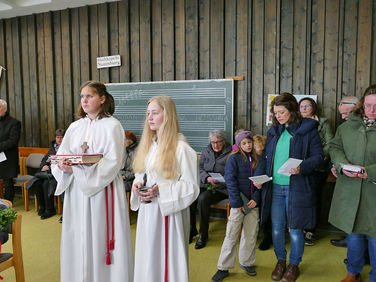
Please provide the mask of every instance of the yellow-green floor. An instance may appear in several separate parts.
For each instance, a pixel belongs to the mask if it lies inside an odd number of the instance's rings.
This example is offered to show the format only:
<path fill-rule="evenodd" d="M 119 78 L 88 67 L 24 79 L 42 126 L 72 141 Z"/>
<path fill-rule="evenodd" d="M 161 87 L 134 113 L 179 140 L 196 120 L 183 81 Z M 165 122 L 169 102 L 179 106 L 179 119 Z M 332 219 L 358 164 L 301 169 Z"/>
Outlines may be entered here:
<path fill-rule="evenodd" d="M 58 215 L 46 220 L 40 220 L 35 211 L 31 210 L 27 212 L 24 211 L 21 198 L 15 198 L 15 209 L 22 214 L 22 233 L 23 255 L 25 278 L 26 282 L 52 282 L 59 281 L 59 256 L 61 225 L 58 221 Z M 331 246 L 328 239 L 338 237 L 338 235 L 328 234 L 321 234 L 321 238 L 314 246 L 306 247 L 304 252 L 303 261 L 300 266 L 301 274 L 298 281 L 305 282 L 324 282 L 339 281 L 345 277 L 346 271 L 343 261 L 346 255 L 346 249 Z M 189 245 L 189 256 L 190 278 L 191 282 L 211 281 L 211 277 L 216 271 L 216 266 L 225 232 L 225 220 L 216 220 L 210 223 L 210 237 L 207 246 L 200 250 L 194 250 L 194 244 Z M 230 276 L 223 281 L 235 282 L 250 281 L 271 281 L 270 276 L 276 262 L 273 249 L 265 251 L 256 251 L 256 264 L 257 276 L 251 277 L 247 275 L 236 265 L 234 269 L 230 271 Z M 1 273 L 5 281 L 15 281 L 14 269 L 9 269 Z M 132 214 L 132 225 L 131 225 L 133 240 L 135 236 L 136 222 L 136 214 Z M 370 270 L 370 266 L 366 266 L 362 273 L 363 281 L 369 281 L 368 274 Z M 11 238 L 2 248 L 3 252 L 9 251 L 11 247 Z"/>

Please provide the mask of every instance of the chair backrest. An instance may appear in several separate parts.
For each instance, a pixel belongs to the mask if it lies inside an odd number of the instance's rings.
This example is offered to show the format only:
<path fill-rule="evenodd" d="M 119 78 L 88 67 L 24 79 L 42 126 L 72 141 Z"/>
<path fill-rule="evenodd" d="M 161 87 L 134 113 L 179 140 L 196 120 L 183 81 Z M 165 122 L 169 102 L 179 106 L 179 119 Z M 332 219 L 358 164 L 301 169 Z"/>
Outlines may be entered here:
<path fill-rule="evenodd" d="M 0 272 L 13 266 L 15 268 L 16 280 L 18 282 L 25 282 L 24 273 L 23 260 L 22 255 L 21 232 L 21 226 L 22 216 L 21 214 L 17 214 L 17 218 L 15 222 L 13 222 L 12 229 L 11 234 L 12 232 L 12 240 L 13 256 L 8 259 L 0 264 Z"/>
<path fill-rule="evenodd" d="M 13 205 L 11 201 L 4 199 L 2 199 L 0 200 L 8 204 L 9 208 L 13 208 Z"/>
<path fill-rule="evenodd" d="M 35 168 L 39 168 L 40 166 L 40 164 L 44 156 L 43 154 L 37 153 L 33 153 L 29 155 L 26 160 L 26 166 L 28 167 Z"/>

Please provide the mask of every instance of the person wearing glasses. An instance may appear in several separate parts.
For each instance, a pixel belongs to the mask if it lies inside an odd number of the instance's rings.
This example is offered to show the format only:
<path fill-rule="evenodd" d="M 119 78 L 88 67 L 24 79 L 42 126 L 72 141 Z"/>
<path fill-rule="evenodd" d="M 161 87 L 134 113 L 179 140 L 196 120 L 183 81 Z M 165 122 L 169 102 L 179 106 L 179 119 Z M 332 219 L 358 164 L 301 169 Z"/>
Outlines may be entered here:
<path fill-rule="evenodd" d="M 199 237 L 194 248 L 200 249 L 205 247 L 208 239 L 208 235 L 210 212 L 210 206 L 215 203 L 216 203 L 229 197 L 225 183 L 219 182 L 208 173 L 219 173 L 224 177 L 225 166 L 228 156 L 231 151 L 231 145 L 226 140 L 226 133 L 221 130 L 212 130 L 209 135 L 210 144 L 202 151 L 199 164 L 200 180 L 200 194 L 197 201 L 192 204 L 190 208 L 191 218 L 191 227 L 189 241 L 191 243 L 194 237 L 198 234 L 196 226 L 196 211 L 198 208 L 199 218 Z"/>
<path fill-rule="evenodd" d="M 354 96 L 347 96 L 342 99 L 338 107 L 341 117 L 341 123 L 342 123 L 348 119 L 348 117 L 352 111 L 359 102 L 359 98 L 358 98 Z"/>
<path fill-rule="evenodd" d="M 354 96 L 345 96 L 340 102 L 339 107 L 338 105 L 338 110 L 341 116 L 341 124 L 347 120 L 348 120 L 348 117 L 355 107 L 359 102 L 359 98 Z M 331 239 L 330 241 L 332 245 L 339 247 L 347 247 L 347 243 L 346 236 L 341 236 L 340 238 L 336 239 Z M 334 166 L 332 166 L 331 172 L 337 179 L 338 175 L 337 174 Z"/>
<path fill-rule="evenodd" d="M 316 208 L 317 215 L 317 219 L 319 219 L 320 212 L 321 208 L 321 187 L 323 187 L 326 181 L 330 168 L 329 141 L 333 138 L 333 134 L 328 120 L 324 117 L 319 115 L 318 107 L 316 103 L 311 97 L 305 97 L 299 101 L 299 107 L 302 118 L 310 118 L 315 120 L 319 122 L 318 130 L 323 148 L 324 153 L 325 157 L 320 166 L 315 172 L 316 188 L 315 186 L 317 210 Z M 314 245 L 315 241 L 315 228 L 311 229 L 305 231 L 305 245 L 310 246 Z"/>
<path fill-rule="evenodd" d="M 348 117 L 347 121 L 339 126 L 335 136 L 329 145 L 331 159 L 336 168 L 338 177 L 336 183 L 329 215 L 329 222 L 336 227 L 347 233 L 347 257 L 348 261 L 347 268 L 347 277 L 341 282 L 346 282 L 361 281 L 360 273 L 365 265 L 367 249 L 368 248 L 370 259 L 370 263 L 372 268 L 369 274 L 369 278 L 372 282 L 376 281 L 376 203 L 376 98 L 376 84 L 370 86 L 365 90 L 364 94 L 359 103 L 354 110 Z M 358 167 L 359 171 L 351 171 L 343 169 L 341 164 L 350 164 Z"/>

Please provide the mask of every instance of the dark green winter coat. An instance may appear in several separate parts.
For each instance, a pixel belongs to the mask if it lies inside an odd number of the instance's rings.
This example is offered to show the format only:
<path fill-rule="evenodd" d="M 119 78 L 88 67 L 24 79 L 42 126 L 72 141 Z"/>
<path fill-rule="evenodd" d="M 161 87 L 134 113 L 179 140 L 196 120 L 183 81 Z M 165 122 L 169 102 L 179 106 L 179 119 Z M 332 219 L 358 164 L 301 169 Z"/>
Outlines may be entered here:
<path fill-rule="evenodd" d="M 338 228 L 348 233 L 358 233 L 376 237 L 376 136 L 376 127 L 366 127 L 363 122 L 363 119 L 353 113 L 349 116 L 349 120 L 339 126 L 335 136 L 330 143 L 330 153 L 331 159 L 337 170 L 338 176 L 336 183 L 329 216 L 329 222 Z M 340 173 L 341 169 L 340 163 L 350 164 L 364 166 L 368 175 L 368 179 L 356 178 L 352 178 Z"/>

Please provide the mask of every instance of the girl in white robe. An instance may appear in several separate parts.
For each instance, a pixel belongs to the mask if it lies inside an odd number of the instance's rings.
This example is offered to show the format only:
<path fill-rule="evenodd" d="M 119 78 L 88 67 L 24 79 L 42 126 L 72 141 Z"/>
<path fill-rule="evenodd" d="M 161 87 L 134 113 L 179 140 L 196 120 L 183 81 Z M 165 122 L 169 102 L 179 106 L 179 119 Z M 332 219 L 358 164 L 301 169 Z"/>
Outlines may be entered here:
<path fill-rule="evenodd" d="M 70 166 L 66 159 L 51 167 L 58 184 L 55 194 L 59 195 L 65 192 L 61 246 L 61 281 L 85 281 L 89 282 L 118 281 L 133 281 L 133 253 L 127 205 L 123 181 L 120 174 L 120 170 L 123 166 L 124 147 L 124 131 L 119 121 L 109 115 L 113 113 L 114 106 L 112 96 L 107 92 L 103 83 L 90 81 L 81 86 L 81 107 L 79 113 L 80 119 L 71 124 L 57 153 L 59 155 L 69 155 L 86 154 L 103 154 L 103 158 L 97 163 L 93 165 L 78 165 Z M 111 242 L 114 238 L 114 249 L 111 250 Z"/>
<path fill-rule="evenodd" d="M 149 100 L 147 111 L 147 117 L 143 134 L 134 159 L 133 168 L 136 173 L 132 188 L 131 203 L 131 210 L 139 210 L 137 223 L 136 240 L 134 281 L 163 282 L 161 281 L 180 282 L 189 281 L 188 266 L 188 244 L 190 225 L 189 205 L 197 198 L 199 191 L 199 184 L 197 158 L 196 152 L 189 146 L 184 137 L 179 132 L 178 120 L 174 103 L 168 96 L 156 96 Z M 138 191 L 144 185 L 150 188 L 146 192 Z"/>

